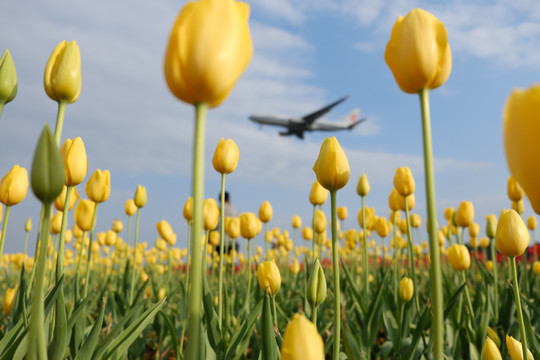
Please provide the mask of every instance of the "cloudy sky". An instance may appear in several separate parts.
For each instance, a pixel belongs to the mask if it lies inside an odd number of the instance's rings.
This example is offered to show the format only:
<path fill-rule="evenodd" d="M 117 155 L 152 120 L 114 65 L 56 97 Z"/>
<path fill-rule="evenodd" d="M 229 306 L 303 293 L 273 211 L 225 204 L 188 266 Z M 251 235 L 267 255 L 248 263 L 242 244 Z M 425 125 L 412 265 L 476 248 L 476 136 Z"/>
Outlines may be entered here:
<path fill-rule="evenodd" d="M 218 198 L 220 177 L 211 167 L 211 157 L 219 138 L 233 138 L 240 150 L 239 168 L 227 178 L 227 186 L 237 210 L 257 212 L 262 201 L 269 200 L 275 209 L 271 227 L 289 228 L 292 214 L 299 214 L 307 225 L 312 209 L 307 197 L 315 176 L 312 169 L 325 136 L 335 135 L 345 151 L 352 169 L 349 184 L 338 193 L 338 204 L 350 208 L 345 228 L 357 226 L 356 215 L 361 203 L 355 188 L 360 175 L 365 171 L 373 188 L 366 201 L 380 215 L 389 215 L 387 201 L 396 167 L 410 166 L 417 182 L 415 211 L 425 216 L 421 127 L 418 97 L 401 93 L 384 61 L 384 50 L 396 18 L 416 7 L 425 8 L 446 24 L 454 64 L 448 83 L 431 93 L 431 102 L 438 214 L 442 223 L 443 208 L 468 200 L 475 204 L 476 218 L 483 228 L 485 215 L 509 206 L 505 191 L 508 172 L 502 145 L 501 114 L 506 98 L 514 87 L 529 87 L 540 79 L 540 3 L 534 0 L 498 1 L 304 0 L 253 0 L 251 4 L 250 26 L 254 45 L 254 58 L 225 103 L 208 113 L 205 196 Z M 184 1 L 32 1 L 4 3 L 0 15 L 0 51 L 9 48 L 15 62 L 19 83 L 18 97 L 5 107 L 0 122 L 0 176 L 17 164 L 29 168 L 37 138 L 45 122 L 53 128 L 58 105 L 46 96 L 42 83 L 44 67 L 51 52 L 61 40 L 76 40 L 81 50 L 83 85 L 79 101 L 67 107 L 63 139 L 81 136 L 86 144 L 90 175 L 96 168 L 111 170 L 111 198 L 99 208 L 97 232 L 109 229 L 115 217 L 125 221 L 124 204 L 140 183 L 148 189 L 148 203 L 141 213 L 141 241 L 155 242 L 155 224 L 165 218 L 179 235 L 179 245 L 184 246 L 187 229 L 181 211 L 191 190 L 193 108 L 175 99 L 166 87 L 162 71 L 163 57 L 170 29 Z M 347 94 L 351 97 L 328 114 L 328 119 L 340 119 L 356 106 L 368 120 L 351 132 L 309 133 L 304 140 L 279 136 L 277 128 L 257 126 L 246 119 L 253 113 L 276 113 L 301 117 Z M 6 252 L 22 251 L 25 220 L 31 216 L 37 225 L 39 205 L 31 191 L 25 201 L 12 209 L 7 231 Z M 35 241 L 36 228 L 31 235 L 31 250 Z M 526 202 L 527 215 L 531 215 L 530 204 Z"/>

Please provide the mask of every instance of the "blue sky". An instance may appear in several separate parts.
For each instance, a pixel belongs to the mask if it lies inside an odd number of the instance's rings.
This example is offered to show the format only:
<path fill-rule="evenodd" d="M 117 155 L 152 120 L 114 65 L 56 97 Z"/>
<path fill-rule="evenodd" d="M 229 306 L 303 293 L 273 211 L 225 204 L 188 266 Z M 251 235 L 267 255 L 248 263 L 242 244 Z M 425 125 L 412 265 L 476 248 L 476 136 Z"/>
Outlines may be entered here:
<path fill-rule="evenodd" d="M 227 186 L 237 210 L 257 212 L 262 201 L 270 200 L 275 212 L 269 227 L 289 228 L 292 214 L 299 214 L 307 225 L 312 209 L 308 199 L 311 183 L 315 178 L 312 168 L 325 137 L 335 135 L 347 154 L 352 169 L 349 184 L 338 193 L 338 204 L 350 208 L 344 228 L 357 227 L 356 215 L 361 203 L 355 188 L 362 171 L 368 175 L 372 189 L 365 203 L 376 208 L 377 215 L 389 215 L 387 201 L 396 167 L 410 166 L 417 183 L 415 212 L 425 215 L 421 128 L 418 96 L 401 93 L 384 61 L 384 50 L 396 18 L 419 6 L 431 12 L 446 24 L 454 64 L 448 83 L 431 93 L 431 105 L 439 223 L 443 223 L 443 209 L 469 199 L 475 206 L 476 220 L 483 227 L 485 215 L 511 206 L 505 194 L 508 171 L 502 145 L 502 108 L 512 88 L 529 86 L 540 80 L 540 4 L 533 0 L 515 1 L 408 1 L 252 0 L 250 23 L 255 52 L 250 65 L 224 104 L 208 113 L 206 157 L 206 197 L 218 197 L 220 176 L 211 167 L 211 156 L 220 138 L 233 138 L 240 150 L 239 168 L 227 178 Z M 97 168 L 111 170 L 111 198 L 99 208 L 97 231 L 107 231 L 116 217 L 126 222 L 124 204 L 140 183 L 148 188 L 148 203 L 141 213 L 141 241 L 154 242 L 157 235 L 155 224 L 165 218 L 179 235 L 179 245 L 184 245 L 187 229 L 181 211 L 191 190 L 191 158 L 193 127 L 193 109 L 172 97 L 163 79 L 162 61 L 170 29 L 185 1 L 57 1 L 7 2 L 0 12 L 0 49 L 10 48 L 17 70 L 20 91 L 14 101 L 5 106 L 0 123 L 0 172 L 2 176 L 16 163 L 29 169 L 36 141 L 44 123 L 54 126 L 57 106 L 44 92 L 42 81 L 44 68 L 50 53 L 61 40 L 77 40 L 81 50 L 83 85 L 80 99 L 67 108 L 63 139 L 81 136 L 86 145 L 90 174 Z M 261 127 L 248 121 L 248 116 L 254 113 L 305 115 L 349 93 L 350 98 L 331 112 L 326 118 L 338 120 L 357 106 L 369 120 L 350 132 L 308 134 L 304 140 L 280 137 L 276 128 Z M 36 225 L 40 207 L 31 190 L 24 202 L 12 209 L 7 231 L 6 252 L 22 251 L 24 222 L 31 215 Z M 35 226 L 30 241 L 32 250 L 36 232 Z M 527 200 L 526 215 L 533 213 Z"/>

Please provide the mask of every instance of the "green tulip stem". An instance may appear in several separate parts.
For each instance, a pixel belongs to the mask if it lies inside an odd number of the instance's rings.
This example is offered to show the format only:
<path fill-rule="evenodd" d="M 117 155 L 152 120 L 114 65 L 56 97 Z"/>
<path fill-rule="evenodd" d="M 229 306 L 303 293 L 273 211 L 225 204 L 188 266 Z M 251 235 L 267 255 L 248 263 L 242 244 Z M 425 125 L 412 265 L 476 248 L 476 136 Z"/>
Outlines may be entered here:
<path fill-rule="evenodd" d="M 271 296 L 272 304 L 273 320 L 276 328 L 279 329 L 278 323 L 277 312 L 276 306 L 275 295 L 273 296 Z"/>
<path fill-rule="evenodd" d="M 90 268 L 92 253 L 92 246 L 94 231 L 97 215 L 97 211 L 99 203 L 95 203 L 94 209 L 92 217 L 92 221 L 91 225 L 89 242 L 87 260 L 85 276 L 85 281 L 83 289 L 82 296 L 84 299 L 87 295 L 89 286 L 91 268 Z"/>
<path fill-rule="evenodd" d="M 56 270 L 56 282 L 60 281 L 60 279 L 63 273 L 63 264 L 65 244 L 65 235 L 67 227 L 68 219 L 69 206 L 71 194 L 74 186 L 67 186 L 63 212 L 62 217 L 62 221 L 60 234 L 58 248 Z"/>
<path fill-rule="evenodd" d="M 498 271 L 497 258 L 495 246 L 493 238 L 490 238 L 491 259 L 492 259 L 493 266 L 494 288 L 494 323 L 498 325 L 499 309 L 498 302 L 499 302 L 498 279 Z"/>
<path fill-rule="evenodd" d="M 11 207 L 12 206 L 8 205 L 5 208 L 5 212 L 4 219 L 2 227 L 2 232 L 0 238 L 0 260 L 2 257 L 4 244 L 5 240 L 7 225 Z"/>
<path fill-rule="evenodd" d="M 77 264 L 75 273 L 78 274 L 79 274 L 80 266 L 81 264 L 84 247 L 84 241 L 86 233 L 84 230 L 82 233 L 81 240 L 81 242 L 79 254 Z"/>
<path fill-rule="evenodd" d="M 188 221 L 187 247 L 186 264 L 185 286 L 184 301 L 185 306 L 184 309 L 184 314 L 188 314 L 188 300 L 187 302 L 188 296 L 189 283 L 190 265 L 190 249 L 191 241 L 192 221 Z M 184 335 L 186 328 L 186 322 L 183 321 L 181 334 L 180 339 L 180 343 L 179 348 L 183 350 Z"/>
<path fill-rule="evenodd" d="M 318 234 L 318 256 L 320 259 L 321 261 L 323 258 L 323 242 L 324 240 L 322 236 L 322 233 Z M 322 205 L 319 205 L 319 210 L 322 211 Z"/>
<path fill-rule="evenodd" d="M 315 222 L 315 217 L 316 205 L 313 205 L 312 227 L 312 263 L 314 263 L 315 259 L 319 257 L 317 256 L 316 255 L 316 250 L 315 252 L 316 246 L 316 241 Z"/>
<path fill-rule="evenodd" d="M 442 277 L 440 263 L 440 254 L 437 234 L 436 219 L 436 206 L 433 161 L 431 131 L 429 101 L 429 90 L 426 88 L 419 91 L 422 119 L 424 154 L 425 176 L 428 221 L 429 231 L 430 255 L 430 287 L 432 310 L 433 350 L 434 360 L 440 360 L 443 358 L 444 345 L 444 326 L 443 317 L 444 309 L 443 304 Z"/>
<path fill-rule="evenodd" d="M 136 266 L 137 262 L 138 242 L 139 218 L 140 220 L 140 208 L 138 206 L 136 214 L 135 235 L 134 251 L 132 267 L 131 271 L 130 284 L 129 304 L 132 305 L 133 303 L 133 297 L 135 281 Z"/>
<path fill-rule="evenodd" d="M 57 120 L 56 121 L 55 131 L 54 135 L 57 146 L 60 148 L 61 140 L 62 133 L 64 120 L 65 112 L 67 104 L 65 101 L 60 101 L 58 104 Z"/>
<path fill-rule="evenodd" d="M 201 233 L 203 226 L 203 216 L 202 209 L 204 194 L 204 176 L 205 138 L 206 116 L 208 105 L 204 103 L 197 103 L 195 106 L 196 115 L 194 141 L 193 164 L 193 181 L 192 185 L 193 199 L 193 215 L 192 270 L 190 274 L 191 291 L 189 295 L 188 332 L 190 336 L 187 346 L 186 360 L 194 360 L 199 359 L 200 343 L 201 339 L 199 338 L 202 331 L 202 276 L 201 253 Z"/>
<path fill-rule="evenodd" d="M 394 210 L 392 217 L 392 227 L 393 231 L 392 235 L 392 239 L 394 250 L 393 275 L 394 285 L 394 300 L 397 305 L 398 302 L 398 281 L 399 283 L 398 274 L 398 260 L 399 246 L 396 232 L 397 228 L 396 221 L 396 214 L 397 214 Z"/>
<path fill-rule="evenodd" d="M 246 299 L 244 305 L 244 309 L 249 309 L 249 304 L 251 288 L 252 277 L 251 264 L 251 239 L 247 239 L 248 245 L 248 249 L 247 258 L 248 264 L 247 268 L 248 276 L 248 286 L 246 295 Z"/>
<path fill-rule="evenodd" d="M 528 350 L 527 343 L 527 337 L 526 337 L 524 321 L 522 311 L 519 286 L 517 274 L 516 260 L 515 257 L 511 257 L 508 259 L 511 270 L 512 275 L 516 309 L 519 322 L 520 333 L 521 337 L 522 350 L 523 354 L 523 359 L 528 359 L 527 348 Z"/>
<path fill-rule="evenodd" d="M 410 224 L 409 209 L 407 197 L 404 198 L 405 207 L 405 211 L 407 232 L 407 240 L 409 256 L 408 255 L 408 260 L 410 276 L 412 280 L 413 284 L 413 296 L 415 299 L 415 303 L 418 314 L 422 313 L 420 310 L 419 297 L 417 292 L 416 277 L 415 265 L 414 256 L 412 242 L 412 236 Z"/>
<path fill-rule="evenodd" d="M 0 104 L 0 119 L 2 114 L 3 108 L 5 104 L 6 103 L 2 102 Z"/>
<path fill-rule="evenodd" d="M 312 309 L 311 320 L 314 325 L 317 326 L 317 314 L 318 306 L 314 305 Z"/>
<path fill-rule="evenodd" d="M 36 276 L 32 302 L 32 310 L 29 324 L 30 328 L 29 332 L 27 360 L 43 359 L 47 359 L 47 350 L 45 337 L 44 300 L 44 293 L 48 243 L 47 238 L 50 225 L 51 209 L 51 202 L 44 203 L 44 216 L 41 228 L 41 235 L 39 251 L 36 268 Z"/>
<path fill-rule="evenodd" d="M 220 240 L 219 261 L 218 284 L 218 313 L 219 325 L 220 329 L 222 328 L 223 308 L 223 262 L 225 242 L 225 177 L 225 173 L 222 173 L 221 178 L 220 208 Z"/>
<path fill-rule="evenodd" d="M 128 245 L 130 242 L 130 237 L 131 227 L 132 217 L 130 214 L 128 217 L 127 231 L 127 235 L 126 233 L 127 238 L 126 241 Z"/>
<path fill-rule="evenodd" d="M 44 206 L 43 203 L 40 212 L 39 222 L 36 240 L 34 255 L 34 259 L 37 257 L 38 251 L 40 244 L 41 232 L 42 224 L 44 216 Z M 36 266 L 33 266 L 32 269 L 28 283 L 31 284 L 33 283 L 33 279 L 35 278 Z M 30 293 L 31 292 L 28 292 L 28 297 Z"/>
<path fill-rule="evenodd" d="M 337 227 L 337 221 L 336 200 L 337 190 L 330 190 L 331 200 L 331 220 L 332 242 L 332 256 L 334 279 L 334 333 L 333 360 L 339 360 L 340 348 L 340 332 L 341 328 L 340 317 L 341 312 L 340 309 L 340 288 L 339 265 L 339 255 L 338 251 L 339 249 Z"/>
<path fill-rule="evenodd" d="M 369 277 L 367 241 L 367 231 L 365 211 L 366 211 L 365 204 L 365 196 L 361 196 L 362 215 L 363 233 L 363 247 L 362 256 L 363 268 L 364 296 L 364 300 L 365 304 L 369 303 L 368 299 L 369 297 L 369 287 L 368 285 L 369 281 Z"/>
<path fill-rule="evenodd" d="M 470 315 L 473 322 L 474 324 L 475 320 L 474 309 L 472 303 L 470 295 L 468 288 L 468 287 L 466 284 L 464 291 L 465 289 L 465 295 L 468 307 L 469 307 Z M 467 281 L 467 277 L 464 269 L 464 271 L 460 272 L 462 273 L 462 279 L 463 283 L 466 283 Z"/>
<path fill-rule="evenodd" d="M 25 235 L 24 249 L 23 250 L 24 257 L 26 260 L 27 254 L 27 248 L 29 236 L 29 232 L 27 231 Z"/>

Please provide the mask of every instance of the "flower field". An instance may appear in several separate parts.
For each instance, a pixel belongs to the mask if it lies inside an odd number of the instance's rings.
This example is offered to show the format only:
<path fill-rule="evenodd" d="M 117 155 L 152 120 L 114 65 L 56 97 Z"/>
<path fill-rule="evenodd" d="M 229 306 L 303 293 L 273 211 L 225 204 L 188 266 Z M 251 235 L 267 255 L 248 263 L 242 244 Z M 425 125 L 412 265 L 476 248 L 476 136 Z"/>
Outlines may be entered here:
<path fill-rule="evenodd" d="M 192 161 L 192 194 L 182 206 L 188 232 L 178 234 L 165 219 L 156 224 L 156 242 L 139 237 L 139 227 L 148 200 L 146 187 L 139 185 L 107 232 L 96 232 L 99 209 L 111 196 L 111 171 L 98 169 L 90 175 L 83 135 L 74 139 L 62 139 L 66 109 L 80 97 L 82 84 L 81 57 L 77 41 L 61 41 L 51 53 L 44 72 L 44 91 L 59 106 L 55 127 L 44 126 L 36 145 L 30 170 L 16 164 L 0 181 L 0 295 L 4 305 L 0 318 L 0 360 L 7 359 L 284 359 L 540 359 L 540 247 L 535 240 L 537 217 L 523 217 L 523 200 L 528 197 L 536 213 L 540 213 L 540 164 L 535 163 L 540 95 L 538 85 L 510 93 L 504 111 L 503 133 L 506 157 L 511 173 L 506 192 L 513 209 L 492 209 L 492 214 L 475 214 L 473 202 L 464 201 L 456 208 L 445 208 L 444 218 L 436 219 L 429 93 L 446 83 L 453 65 L 445 25 L 423 9 L 414 9 L 394 23 L 384 58 L 400 90 L 419 97 L 423 135 L 425 189 L 418 189 L 409 167 L 396 168 L 387 208 L 366 207 L 371 188 L 368 173 L 351 180 L 351 165 L 336 136 L 325 139 L 313 167 L 314 179 L 308 200 L 314 212 L 311 218 L 292 217 L 289 228 L 273 227 L 272 197 L 257 209 L 230 217 L 226 209 L 227 176 L 235 171 L 241 153 L 233 139 L 221 139 L 218 144 L 205 144 L 207 110 L 223 103 L 250 61 L 253 51 L 249 25 L 249 4 L 230 0 L 202 0 L 185 5 L 172 28 L 164 59 L 165 80 L 172 94 L 195 109 Z M 42 203 L 40 216 L 28 216 L 23 253 L 5 253 L 3 248 L 17 230 L 10 227 L 9 219 L 30 191 Z M 17 73 L 8 49 L 0 59 L 0 111 L 17 97 Z M 205 150 L 213 150 L 211 164 L 221 178 L 220 202 L 205 198 Z M 339 206 L 341 189 L 350 182 L 357 182 L 358 210 Z M 417 191 L 426 193 L 427 218 L 423 219 L 414 211 Z M 39 229 L 34 251 L 27 246 L 31 228 Z M 344 228 L 343 221 L 356 217 L 355 226 Z M 485 228 L 480 228 L 478 217 L 487 219 Z M 253 245 L 260 238 L 266 246 Z M 68 216 L 75 220 L 68 229 Z"/>

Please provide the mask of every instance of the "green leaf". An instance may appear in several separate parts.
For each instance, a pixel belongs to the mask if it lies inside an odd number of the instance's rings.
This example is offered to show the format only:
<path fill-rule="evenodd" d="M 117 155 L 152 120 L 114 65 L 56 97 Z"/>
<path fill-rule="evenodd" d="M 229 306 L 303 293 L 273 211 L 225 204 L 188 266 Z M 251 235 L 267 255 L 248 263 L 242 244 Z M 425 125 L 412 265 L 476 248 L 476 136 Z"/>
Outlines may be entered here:
<path fill-rule="evenodd" d="M 214 308 L 212 295 L 209 288 L 206 276 L 203 276 L 203 302 L 205 314 L 207 325 L 207 334 L 209 342 L 217 357 L 221 359 L 221 355 L 223 348 L 223 339 L 219 325 L 217 315 Z"/>
<path fill-rule="evenodd" d="M 277 360 L 277 351 L 276 337 L 273 328 L 273 319 L 271 305 L 271 299 L 269 295 L 265 294 L 263 298 L 262 328 L 262 360 Z"/>
<path fill-rule="evenodd" d="M 181 357 L 181 351 L 179 345 L 175 327 L 167 315 L 161 310 L 157 314 L 161 315 L 166 327 L 170 337 L 176 360 L 179 360 Z"/>
<path fill-rule="evenodd" d="M 99 336 L 101 332 L 102 325 L 105 311 L 105 302 L 101 308 L 98 318 L 94 323 L 89 335 L 74 360 L 82 360 L 91 359 L 93 353 L 94 353 Z"/>
<path fill-rule="evenodd" d="M 224 359 L 229 360 L 234 358 L 236 354 L 240 355 L 244 353 L 247 347 L 248 343 L 243 341 L 250 338 L 253 332 L 253 330 L 256 324 L 256 321 L 262 310 L 263 304 L 263 299 L 261 299 L 248 315 L 242 322 L 239 329 L 232 338 L 229 346 L 226 350 Z"/>
<path fill-rule="evenodd" d="M 367 312 L 363 303 L 362 295 L 361 294 L 346 264 L 344 260 L 342 263 L 345 275 L 346 275 L 347 282 L 355 300 L 357 304 L 360 308 L 364 316 L 365 316 Z"/>

